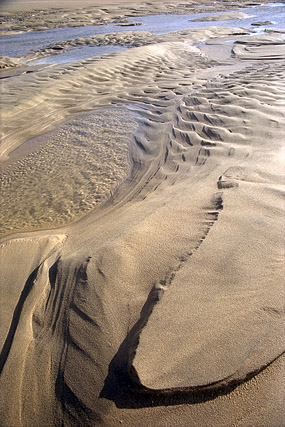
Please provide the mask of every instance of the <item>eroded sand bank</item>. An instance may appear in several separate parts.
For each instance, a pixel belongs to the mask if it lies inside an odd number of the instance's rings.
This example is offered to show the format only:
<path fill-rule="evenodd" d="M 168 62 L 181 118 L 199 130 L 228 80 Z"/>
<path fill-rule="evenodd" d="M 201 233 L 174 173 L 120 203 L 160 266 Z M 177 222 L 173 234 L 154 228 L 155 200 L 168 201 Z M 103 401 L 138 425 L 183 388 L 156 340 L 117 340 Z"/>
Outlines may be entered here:
<path fill-rule="evenodd" d="M 113 426 L 117 425 L 140 426 L 280 426 L 284 417 L 283 353 L 284 349 L 284 120 L 284 35 L 274 33 L 249 38 L 240 36 L 243 30 L 212 28 L 199 33 L 200 40 L 212 39 L 196 48 L 197 32 L 179 32 L 164 36 L 141 35 L 141 45 L 122 52 L 2 79 L 2 114 L 3 126 L 1 177 L 2 208 L 1 213 L 1 363 L 1 423 L 5 426 Z M 160 2 L 147 6 L 151 9 L 171 7 Z"/>

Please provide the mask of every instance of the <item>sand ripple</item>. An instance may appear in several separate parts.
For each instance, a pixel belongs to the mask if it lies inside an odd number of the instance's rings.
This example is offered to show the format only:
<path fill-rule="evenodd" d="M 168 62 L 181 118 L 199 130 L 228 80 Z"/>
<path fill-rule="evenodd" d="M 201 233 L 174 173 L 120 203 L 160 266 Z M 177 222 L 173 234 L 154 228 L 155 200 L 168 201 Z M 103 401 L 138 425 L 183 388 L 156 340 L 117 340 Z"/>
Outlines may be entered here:
<path fill-rule="evenodd" d="M 81 216 L 110 197 L 111 193 L 128 174 L 131 167 L 128 151 L 128 145 L 137 126 L 134 114 L 127 110 L 110 108 L 76 119 L 71 120 L 43 137 L 44 143 L 42 147 L 10 165 L 4 170 L 0 176 L 2 207 L 0 217 L 2 235 L 13 231 L 58 226 Z M 33 142 L 27 141 L 28 146 Z M 33 144 L 38 143 L 34 139 Z"/>
<path fill-rule="evenodd" d="M 256 51 L 249 62 L 227 57 L 226 65 L 208 59 L 188 43 L 171 41 L 138 48 L 99 59 L 92 59 L 12 79 L 4 84 L 6 126 L 2 155 L 17 147 L 3 173 L 6 216 L 15 225 L 40 227 L 41 214 L 49 227 L 49 218 L 65 222 L 104 201 L 112 188 L 121 183 L 109 203 L 57 231 L 36 231 L 19 240 L 10 239 L 3 245 L 5 292 L 13 288 L 6 310 L 12 322 L 6 321 L 1 331 L 3 339 L 1 385 L 3 389 L 4 425 L 115 425 L 124 419 L 128 425 L 148 425 L 189 425 L 189 421 L 196 425 L 250 425 L 254 425 L 258 396 L 266 414 L 259 414 L 260 425 L 280 425 L 282 404 L 277 402 L 276 383 L 271 379 L 270 400 L 260 385 L 267 373 L 245 383 L 284 353 L 284 244 L 284 64 L 282 60 L 259 61 Z M 16 161 L 13 157 L 21 154 L 28 139 L 43 134 L 38 148 Z M 18 217 L 17 207 L 24 206 L 21 199 L 27 199 L 26 207 Z M 56 124 L 68 118 L 68 122 L 53 129 Z M 127 110 L 128 106 L 139 111 L 136 115 Z M 250 388 L 255 390 L 251 397 L 246 390 Z M 45 136 L 46 129 L 54 130 Z"/>

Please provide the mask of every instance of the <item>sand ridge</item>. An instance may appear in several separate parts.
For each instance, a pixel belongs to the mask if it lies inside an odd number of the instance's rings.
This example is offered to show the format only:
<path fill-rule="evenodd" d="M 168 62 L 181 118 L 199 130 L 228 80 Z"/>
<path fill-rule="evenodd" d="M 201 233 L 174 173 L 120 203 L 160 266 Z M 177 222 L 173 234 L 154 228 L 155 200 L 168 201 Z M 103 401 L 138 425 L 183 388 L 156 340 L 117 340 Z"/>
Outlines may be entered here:
<path fill-rule="evenodd" d="M 12 67 L 23 66 L 25 64 L 32 65 L 35 60 L 51 55 L 55 55 L 83 46 L 109 46 L 136 47 L 171 41 L 175 42 L 180 41 L 195 43 L 221 36 L 225 36 L 248 35 L 248 30 L 240 28 L 226 28 L 213 26 L 213 27 L 184 30 L 172 32 L 165 34 L 154 34 L 143 31 L 129 31 L 118 33 L 111 33 L 100 35 L 79 38 L 51 44 L 42 49 L 30 51 L 27 54 L 17 58 L 2 57 L 2 69 L 8 69 Z"/>
<path fill-rule="evenodd" d="M 1 357 L 1 422 L 5 425 L 137 425 L 200 425 L 280 425 L 284 411 L 281 374 L 284 348 L 283 263 L 284 195 L 284 61 L 271 55 L 269 60 L 262 60 L 264 43 L 271 42 L 272 53 L 281 36 L 250 39 L 256 45 L 249 61 L 228 56 L 214 60 L 192 45 L 188 34 L 171 34 L 170 38 L 117 53 L 5 79 L 3 83 L 5 137 L 2 148 L 2 181 L 5 185 L 5 216 L 10 227 L 2 239 L 1 291 L 5 296 L 1 301 L 5 318 L 1 331 L 3 346 Z M 40 216 L 47 213 L 48 202 L 38 194 L 49 188 L 52 209 L 56 198 L 65 205 L 41 224 Z M 37 211 L 25 217 L 17 210 L 21 201 L 24 216 L 34 202 Z M 73 190 L 82 189 L 81 198 L 60 189 L 66 185 Z M 78 202 L 73 216 L 66 216 L 65 212 Z M 51 179 L 47 179 L 46 167 L 51 168 Z M 15 218 L 8 218 L 13 205 Z"/>
<path fill-rule="evenodd" d="M 46 8 L 47 3 L 43 1 L 36 3 L 18 0 L 5 3 L 1 5 L 2 10 L 2 29 L 10 31 L 29 31 L 68 26 L 97 25 L 107 24 L 111 22 L 120 23 L 128 22 L 125 18 L 167 13 L 180 14 L 189 14 L 197 12 L 197 6 L 200 12 L 210 12 L 227 11 L 229 7 L 237 9 L 238 8 L 251 7 L 253 4 L 247 0 L 243 0 L 230 4 L 226 1 L 222 1 L 217 4 L 206 3 L 198 0 L 186 3 L 178 1 L 171 2 L 159 1 L 148 2 L 148 3 L 135 2 L 130 5 L 123 2 L 108 4 L 108 8 L 99 0 L 87 2 L 81 1 L 81 6 L 79 9 L 77 4 L 70 2 L 67 4 L 61 3 L 61 7 L 57 4 L 52 5 L 51 0 L 48 3 L 48 8 Z M 272 0 L 254 2 L 256 6 L 266 3 L 272 3 Z M 66 19 L 66 18 L 68 18 L 68 25 Z"/>
<path fill-rule="evenodd" d="M 203 146 L 199 151 L 195 164 L 204 166 L 211 156 L 221 156 L 223 150 L 227 151 L 227 155 L 235 159 L 234 166 L 229 167 L 219 178 L 216 186 L 222 190 L 218 195 L 217 208 L 213 203 L 213 211 L 209 212 L 209 223 L 215 229 L 219 227 L 218 236 L 224 235 L 223 241 L 226 248 L 223 256 L 221 247 L 218 254 L 219 260 L 217 269 L 213 269 L 213 275 L 203 273 L 202 265 L 208 270 L 207 264 L 215 264 L 217 241 L 206 251 L 205 246 L 211 245 L 213 232 L 211 231 L 202 245 L 189 253 L 180 265 L 175 269 L 173 274 L 168 273 L 169 280 L 163 280 L 161 288 L 167 293 L 161 299 L 161 303 L 157 304 L 139 338 L 131 368 L 135 370 L 135 376 L 145 387 L 153 389 L 171 389 L 176 381 L 176 389 L 206 388 L 217 387 L 219 383 L 236 382 L 240 377 L 248 375 L 250 371 L 247 361 L 251 352 L 255 361 L 257 356 L 261 358 L 264 352 L 264 362 L 259 363 L 263 367 L 272 357 L 272 338 L 276 332 L 275 342 L 280 344 L 276 356 L 282 352 L 283 320 L 281 314 L 283 310 L 279 297 L 282 293 L 281 277 L 273 279 L 268 284 L 267 271 L 270 261 L 267 254 L 268 242 L 265 250 L 260 250 L 261 243 L 266 241 L 265 224 L 265 217 L 255 209 L 256 215 L 254 221 L 258 225 L 256 231 L 251 221 L 250 232 L 246 225 L 236 226 L 238 237 L 234 236 L 236 217 L 233 223 L 227 216 L 227 203 L 238 198 L 240 208 L 245 214 L 249 196 L 257 201 L 262 184 L 270 191 L 281 191 L 279 175 L 282 169 L 281 161 L 277 174 L 275 161 L 270 162 L 275 168 L 269 169 L 267 156 L 262 169 L 260 157 L 258 172 L 249 159 L 255 158 L 254 148 L 259 152 L 261 148 L 261 137 L 270 126 L 270 121 L 266 117 L 272 117 L 269 111 L 270 107 L 259 103 L 259 92 L 254 88 L 255 73 L 263 74 L 265 83 L 267 73 L 269 80 L 274 76 L 269 67 L 262 70 L 247 70 L 247 79 L 245 84 L 242 72 L 227 76 L 226 80 L 206 85 L 204 91 L 198 89 L 194 104 L 189 99 L 180 121 L 184 128 L 194 127 L 196 135 L 188 132 L 184 143 L 193 144 L 198 135 L 209 136 L 210 140 L 203 139 L 199 144 Z M 239 256 L 237 251 L 248 252 L 244 249 L 245 241 L 240 230 L 244 230 L 248 240 L 250 233 L 254 233 L 254 241 L 259 241 L 257 253 L 251 252 L 251 261 L 249 265 L 243 258 L 239 267 L 237 257 L 232 272 L 232 283 L 245 280 L 246 284 L 244 291 L 240 282 L 238 291 L 234 286 L 234 296 L 230 293 L 230 284 L 223 280 L 226 265 L 232 241 L 240 242 L 235 250 L 235 257 Z M 229 126 L 230 122 L 217 107 L 220 103 L 230 105 L 228 113 L 237 120 L 243 108 L 247 108 L 246 95 L 250 98 L 248 119 L 255 123 L 262 110 L 265 128 L 255 129 L 252 123 L 250 150 L 246 144 L 247 136 L 244 132 L 247 127 L 245 123 L 243 127 Z M 206 325 L 211 325 L 210 335 L 213 336 L 213 328 L 216 321 L 220 337 L 221 329 L 226 328 L 222 335 L 223 343 L 216 344 L 220 338 L 213 337 L 217 350 L 212 353 L 210 349 L 205 350 L 205 346 L 210 342 L 210 338 L 205 335 Z M 180 343 L 190 334 L 188 349 L 193 347 L 188 359 L 183 360 L 181 356 Z M 272 247 L 268 253 L 274 253 L 274 242 L 278 240 L 283 221 L 282 214 L 276 222 L 275 237 L 271 241 Z M 213 283 L 217 283 L 217 299 L 214 317 L 210 315 L 213 302 L 210 296 Z M 244 374 L 241 373 L 233 357 L 234 352 L 241 358 Z M 228 332 L 237 325 L 237 339 L 231 343 Z M 183 327 L 177 319 L 167 322 L 175 312 L 182 313 Z M 195 287 L 196 291 L 187 298 L 189 289 L 186 280 L 191 277 L 191 288 Z M 165 353 L 163 348 L 174 348 L 177 352 L 177 363 L 174 354 Z M 255 305 L 253 296 L 246 304 L 248 292 L 259 295 Z M 246 329 L 237 322 L 246 320 L 247 315 L 251 317 Z M 161 330 L 157 346 L 153 340 L 156 329 Z M 176 281 L 176 276 L 181 276 L 186 269 L 182 281 L 184 287 Z M 271 148 L 272 141 L 267 130 L 263 145 L 269 140 Z M 256 279 L 251 268 L 252 263 L 258 266 Z M 249 326 L 255 316 L 259 319 L 253 322 L 255 333 L 252 332 Z M 252 188 L 252 174 L 255 183 L 259 182 L 258 190 Z M 269 320 L 268 313 L 271 309 L 277 315 Z M 239 93 L 243 93 L 242 107 L 239 107 Z M 238 338 L 245 354 L 238 351 Z M 207 114 L 206 110 L 217 113 L 214 118 Z M 270 296 L 265 292 L 269 285 L 272 292 Z M 229 193 L 227 189 L 233 189 L 239 196 Z M 230 305 L 228 308 L 224 298 L 230 298 Z M 202 96 L 211 101 L 209 108 Z M 241 331 L 248 335 L 248 345 Z M 245 218 L 250 217 L 251 204 Z M 234 275 L 240 276 L 240 270 L 243 278 L 235 279 Z M 230 371 L 226 370 L 227 356 Z M 215 87 L 215 95 L 211 93 L 211 87 Z M 260 295 L 264 286 L 264 300 Z M 256 367 L 253 363 L 251 370 L 255 373 Z M 280 124 L 285 120 L 280 113 Z M 270 176 L 272 180 L 270 185 L 266 178 Z M 195 331 L 192 336 L 193 325 L 197 325 Z M 235 310 L 237 310 L 236 320 L 233 320 Z M 266 321 L 270 322 L 266 333 Z M 274 186 L 273 179 L 276 172 L 276 181 Z M 205 117 L 197 116 L 202 111 Z M 258 329 L 263 339 L 258 338 Z M 218 378 L 217 369 L 222 369 Z M 184 377 L 189 369 L 189 378 Z M 227 86 L 231 86 L 231 92 L 227 91 Z M 261 253 L 265 253 L 265 259 L 261 258 Z M 277 298 L 273 306 L 273 295 Z M 218 316 L 216 310 L 221 303 Z M 222 129 L 226 119 L 227 127 Z M 246 264 L 250 270 L 246 274 Z M 273 282 L 277 288 L 273 292 Z M 232 343 L 233 349 L 226 347 Z M 196 366 L 201 363 L 201 371 Z M 201 340 L 204 334 L 206 343 Z M 183 141 L 179 133 L 179 142 Z M 185 321 L 189 316 L 189 325 Z M 209 374 L 213 368 L 213 377 Z M 263 326 L 256 326 L 260 321 Z M 200 378 L 205 378 L 205 385 Z M 200 363 L 204 356 L 206 361 Z M 253 287 L 249 289 L 249 281 Z M 153 353 L 153 357 L 145 357 Z M 237 166 L 238 158 L 241 165 Z M 223 166 L 228 162 L 224 159 Z M 196 289 L 195 281 L 199 282 Z M 190 358 L 193 350 L 193 360 Z M 256 148 L 253 140 L 257 141 Z M 252 340 L 255 335 L 256 343 Z M 193 380 L 195 385 L 190 385 Z M 281 256 L 282 250 L 277 258 Z"/>
<path fill-rule="evenodd" d="M 233 54 L 239 58 L 244 60 L 248 60 L 253 58 L 261 60 L 262 59 L 280 59 L 284 58 L 285 51 L 284 48 L 284 42 L 285 38 L 284 34 L 277 34 L 273 32 L 268 31 L 267 35 L 260 35 L 251 40 L 250 38 L 245 38 L 242 40 L 237 40 L 234 45 L 232 50 Z"/>
<path fill-rule="evenodd" d="M 175 54 L 168 52 L 167 45 L 160 44 L 156 47 L 155 45 L 148 46 L 143 49 L 134 52 L 128 50 L 115 54 L 104 56 L 103 61 L 99 63 L 97 58 L 88 60 L 51 70 L 39 72 L 34 81 L 34 76 L 27 74 L 20 76 L 22 88 L 30 86 L 32 81 L 34 88 L 30 94 L 22 100 L 21 89 L 14 87 L 14 82 L 6 78 L 2 84 L 2 93 L 6 102 L 2 109 L 3 131 L 1 146 L 1 155 L 5 158 L 10 150 L 34 135 L 36 128 L 38 134 L 39 122 L 43 132 L 48 130 L 69 115 L 91 110 L 100 106 L 106 106 L 119 100 L 120 96 L 124 98 L 124 93 L 134 89 L 134 83 L 138 86 L 144 82 L 143 71 L 148 67 L 149 79 L 159 77 L 155 67 L 161 63 L 161 74 L 169 67 L 168 62 L 172 62 L 175 68 Z M 25 120 L 25 115 L 33 114 L 34 124 L 32 125 Z M 191 53 L 195 48 L 187 45 L 186 49 Z M 140 52 L 144 53 L 145 59 L 140 62 Z M 81 74 L 84 69 L 85 78 L 81 80 Z M 119 65 L 117 59 L 118 54 L 121 59 Z M 14 99 L 18 99 L 16 106 L 14 103 Z M 135 74 L 137 65 L 140 69 Z M 56 119 L 53 113 L 57 111 Z M 65 104 L 64 110 L 60 107 Z M 111 96 L 109 91 L 112 86 Z M 96 67 L 92 67 L 95 61 Z M 48 102 L 50 108 L 46 108 Z M 44 98 L 47 103 L 43 103 Z"/>

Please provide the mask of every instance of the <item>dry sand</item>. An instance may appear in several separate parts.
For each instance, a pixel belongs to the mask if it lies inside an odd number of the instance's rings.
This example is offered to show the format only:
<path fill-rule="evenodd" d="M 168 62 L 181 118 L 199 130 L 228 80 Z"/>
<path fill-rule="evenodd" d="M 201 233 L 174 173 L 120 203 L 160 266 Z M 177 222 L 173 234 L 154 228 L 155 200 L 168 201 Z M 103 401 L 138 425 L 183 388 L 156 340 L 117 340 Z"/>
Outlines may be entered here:
<path fill-rule="evenodd" d="M 1 212 L 0 248 L 1 288 L 0 422 L 4 427 L 65 426 L 251 426 L 281 427 L 284 421 L 284 164 L 284 34 L 271 33 L 260 36 L 243 37 L 244 30 L 213 27 L 206 29 L 181 31 L 162 36 L 133 31 L 91 39 L 94 44 L 109 44 L 115 36 L 118 43 L 132 45 L 131 49 L 66 65 L 36 68 L 18 67 L 2 71 Z M 78 15 L 79 25 L 85 9 L 87 18 L 125 16 L 130 7 L 116 4 L 91 8 L 86 1 L 80 13 L 65 6 L 65 19 Z M 39 21 L 29 14 L 17 12 L 28 2 L 3 6 L 3 14 L 22 16 L 21 29 L 10 26 L 12 31 L 38 28 Z M 137 14 L 147 8 L 148 12 L 185 10 L 185 3 L 166 4 L 162 1 L 131 6 Z M 41 25 L 55 27 L 54 10 L 48 9 Z M 65 48 L 91 42 L 85 39 L 61 45 Z M 228 2 L 221 2 L 216 10 L 232 10 Z"/>

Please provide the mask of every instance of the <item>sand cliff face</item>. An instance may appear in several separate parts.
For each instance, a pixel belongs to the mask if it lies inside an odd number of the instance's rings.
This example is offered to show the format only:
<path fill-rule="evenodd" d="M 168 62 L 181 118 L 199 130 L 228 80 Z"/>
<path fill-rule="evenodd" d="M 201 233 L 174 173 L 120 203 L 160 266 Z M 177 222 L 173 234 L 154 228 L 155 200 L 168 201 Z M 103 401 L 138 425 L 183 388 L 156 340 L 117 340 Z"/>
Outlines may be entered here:
<path fill-rule="evenodd" d="M 184 425 L 244 425 L 279 425 L 282 416 L 277 369 L 258 374 L 284 352 L 284 265 L 283 260 L 284 194 L 284 61 L 280 57 L 281 36 L 258 39 L 235 44 L 234 54 L 246 62 L 227 55 L 222 62 L 209 58 L 180 35 L 177 41 L 162 42 L 107 56 L 7 79 L 3 85 L 5 123 L 2 155 L 12 154 L 3 164 L 2 181 L 4 208 L 1 247 L 1 361 L 1 421 L 4 426 L 81 425 Z"/>

